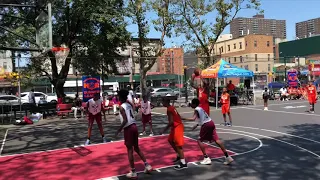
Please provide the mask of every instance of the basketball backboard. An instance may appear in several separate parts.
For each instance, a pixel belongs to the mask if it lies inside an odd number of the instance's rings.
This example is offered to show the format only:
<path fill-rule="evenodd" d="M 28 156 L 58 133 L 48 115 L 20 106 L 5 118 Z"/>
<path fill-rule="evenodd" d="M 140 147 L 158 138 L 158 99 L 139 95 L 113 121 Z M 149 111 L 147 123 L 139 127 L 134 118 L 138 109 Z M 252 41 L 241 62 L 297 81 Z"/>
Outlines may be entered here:
<path fill-rule="evenodd" d="M 37 16 L 35 20 L 36 22 L 36 42 L 43 51 L 46 51 L 52 48 L 52 16 L 51 11 L 52 13 L 51 7 L 51 3 L 49 3 L 45 8 L 41 10 L 39 15 Z"/>

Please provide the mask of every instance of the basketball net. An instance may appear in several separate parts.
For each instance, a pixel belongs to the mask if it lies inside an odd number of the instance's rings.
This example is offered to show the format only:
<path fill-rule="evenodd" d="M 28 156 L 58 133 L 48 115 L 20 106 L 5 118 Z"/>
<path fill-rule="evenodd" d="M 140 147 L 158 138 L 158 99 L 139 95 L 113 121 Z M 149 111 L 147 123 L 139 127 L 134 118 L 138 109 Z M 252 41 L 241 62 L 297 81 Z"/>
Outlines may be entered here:
<path fill-rule="evenodd" d="M 62 66 L 65 62 L 65 61 L 68 56 L 70 49 L 65 46 L 64 45 L 60 47 L 56 47 L 52 48 L 53 53 L 54 52 L 56 60 L 56 64 L 59 66 Z"/>

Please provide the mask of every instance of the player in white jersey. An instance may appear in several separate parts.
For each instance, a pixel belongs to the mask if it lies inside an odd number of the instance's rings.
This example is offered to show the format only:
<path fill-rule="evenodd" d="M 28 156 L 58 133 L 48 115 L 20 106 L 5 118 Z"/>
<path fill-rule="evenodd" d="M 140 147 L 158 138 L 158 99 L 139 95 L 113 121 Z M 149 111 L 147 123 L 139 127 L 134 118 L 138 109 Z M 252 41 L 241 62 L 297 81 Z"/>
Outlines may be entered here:
<path fill-rule="evenodd" d="M 96 121 L 98 126 L 104 143 L 107 142 L 107 141 L 104 135 L 104 132 L 102 124 L 102 114 L 101 114 L 104 110 L 103 102 L 100 98 L 100 94 L 98 93 L 94 95 L 94 98 L 90 99 L 87 103 L 88 121 L 88 139 L 86 140 L 85 145 L 89 145 L 90 144 L 90 140 L 92 128 L 94 121 Z M 103 113 L 104 115 L 105 116 L 105 113 Z M 105 118 L 107 117 L 103 117 Z"/>
<path fill-rule="evenodd" d="M 138 154 L 145 165 L 145 173 L 149 173 L 152 171 L 152 167 L 148 164 L 144 155 L 140 149 L 138 141 L 138 130 L 136 124 L 136 122 L 133 115 L 133 109 L 132 104 L 130 104 L 127 100 L 128 95 L 129 93 L 128 91 L 123 89 L 118 92 L 119 98 L 121 103 L 120 110 L 120 117 L 121 125 L 116 134 L 116 137 L 122 130 L 123 128 L 124 132 L 124 141 L 127 148 L 128 156 L 131 169 L 131 170 L 127 175 L 127 177 L 131 179 L 135 179 L 137 178 L 137 174 L 135 170 L 133 151 L 134 151 Z"/>
<path fill-rule="evenodd" d="M 148 136 L 153 136 L 152 121 L 151 109 L 155 108 L 154 107 L 154 105 L 149 101 L 148 100 L 146 95 L 144 96 L 143 97 L 143 101 L 141 101 L 141 108 L 140 108 L 142 113 L 142 117 L 143 131 L 144 132 L 140 133 L 141 137 L 142 135 L 146 135 L 145 129 L 147 122 L 150 126 L 150 135 Z"/>
<path fill-rule="evenodd" d="M 136 109 L 134 99 L 134 93 L 130 85 L 127 86 L 128 90 L 127 102 L 128 102 L 133 106 L 134 112 L 136 112 L 135 107 Z"/>
<path fill-rule="evenodd" d="M 200 133 L 199 135 L 198 144 L 204 156 L 204 160 L 199 163 L 202 164 L 207 165 L 211 164 L 211 160 L 206 153 L 205 147 L 203 143 L 205 141 L 210 142 L 210 144 L 213 140 L 221 149 L 225 155 L 226 159 L 227 160 L 223 163 L 227 165 L 234 161 L 231 156 L 228 155 L 228 153 L 225 148 L 223 143 L 219 139 L 218 135 L 217 134 L 215 125 L 211 118 L 208 115 L 203 108 L 199 107 L 200 101 L 197 99 L 193 99 L 191 103 L 191 108 L 195 109 L 193 118 L 183 118 L 183 120 L 192 120 L 197 122 L 195 126 L 191 129 L 193 130 L 197 128 L 196 127 L 200 125 L 201 127 Z"/>

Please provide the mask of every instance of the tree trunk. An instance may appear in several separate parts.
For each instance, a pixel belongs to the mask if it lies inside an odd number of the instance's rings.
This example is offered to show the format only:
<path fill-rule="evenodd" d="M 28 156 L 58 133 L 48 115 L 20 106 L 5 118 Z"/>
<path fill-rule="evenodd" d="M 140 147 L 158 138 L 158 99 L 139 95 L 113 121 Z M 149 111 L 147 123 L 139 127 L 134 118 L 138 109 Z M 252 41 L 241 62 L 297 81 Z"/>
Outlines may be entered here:
<path fill-rule="evenodd" d="M 140 65 L 139 69 L 140 77 L 140 88 L 142 97 L 144 97 L 146 94 L 146 73 L 143 69 L 143 66 Z"/>
<path fill-rule="evenodd" d="M 57 81 L 53 83 L 53 85 L 56 91 L 57 98 L 63 98 L 64 96 L 64 84 L 65 80 L 59 79 Z"/>

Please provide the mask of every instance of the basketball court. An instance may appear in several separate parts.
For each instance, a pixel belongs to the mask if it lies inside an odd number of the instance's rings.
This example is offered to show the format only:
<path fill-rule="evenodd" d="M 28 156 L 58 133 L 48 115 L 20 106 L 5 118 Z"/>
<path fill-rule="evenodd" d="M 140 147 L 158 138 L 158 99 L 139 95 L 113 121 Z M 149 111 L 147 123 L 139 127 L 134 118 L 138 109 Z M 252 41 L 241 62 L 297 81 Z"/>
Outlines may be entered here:
<path fill-rule="evenodd" d="M 224 159 L 220 149 L 211 144 L 207 146 L 208 154 L 213 160 L 211 165 L 200 165 L 199 163 L 203 158 L 196 141 L 200 129 L 191 132 L 192 122 L 185 122 L 185 154 L 189 169 L 178 171 L 173 169 L 172 160 L 176 158 L 167 141 L 167 137 L 160 135 L 153 137 L 140 137 L 141 148 L 149 162 L 155 169 L 151 175 L 139 173 L 139 179 L 162 180 L 178 180 L 241 179 L 245 180 L 252 179 L 308 179 L 313 180 L 320 179 L 320 139 L 319 135 L 320 123 L 319 118 L 320 114 L 317 110 L 320 106 L 316 106 L 316 114 L 305 113 L 307 103 L 303 101 L 292 101 L 290 102 L 275 102 L 269 106 L 269 111 L 262 111 L 262 105 L 239 107 L 231 109 L 234 120 L 233 127 L 227 127 L 220 125 L 222 118 L 219 110 L 212 109 L 211 115 L 217 126 L 218 134 L 235 160 L 233 164 L 229 166 L 222 165 Z M 121 135 L 117 140 L 112 138 L 119 124 L 119 120 L 111 119 L 104 123 L 104 127 L 107 137 L 116 141 L 111 143 L 93 145 L 82 147 L 85 139 L 87 125 L 85 120 L 77 121 L 70 119 L 65 119 L 31 126 L 17 127 L 9 130 L 4 140 L 4 144 L 0 159 L 1 167 L 0 171 L 1 175 L 0 179 L 103 179 L 107 180 L 126 179 L 124 175 L 130 170 L 125 149 Z M 153 118 L 155 134 L 159 134 L 167 121 L 160 108 L 155 110 Z M 101 141 L 97 127 L 93 128 L 92 143 L 97 143 Z M 179 109 L 181 116 L 191 117 L 193 112 L 191 108 Z M 136 167 L 140 173 L 143 169 L 143 165 L 139 157 L 135 155 Z M 139 121 L 137 126 L 141 131 L 141 125 Z"/>

